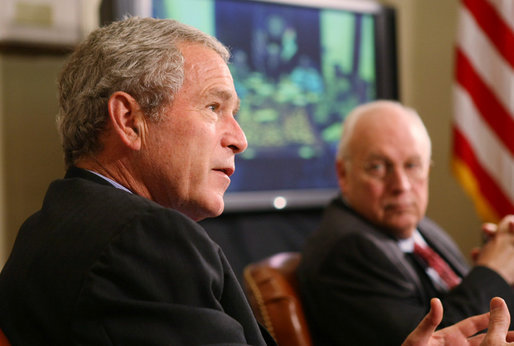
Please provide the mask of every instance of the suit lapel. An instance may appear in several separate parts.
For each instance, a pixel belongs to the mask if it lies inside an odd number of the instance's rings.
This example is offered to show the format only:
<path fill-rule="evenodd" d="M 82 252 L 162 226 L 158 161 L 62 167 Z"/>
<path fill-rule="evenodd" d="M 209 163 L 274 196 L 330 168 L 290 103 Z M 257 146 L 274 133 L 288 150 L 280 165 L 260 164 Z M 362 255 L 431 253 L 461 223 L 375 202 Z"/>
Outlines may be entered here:
<path fill-rule="evenodd" d="M 351 228 L 362 230 L 362 234 L 368 237 L 368 239 L 374 243 L 376 247 L 381 249 L 381 250 L 388 258 L 393 265 L 411 282 L 413 282 L 418 290 L 425 293 L 425 289 L 419 277 L 417 272 L 407 258 L 405 254 L 399 247 L 396 239 L 379 230 L 378 228 L 366 221 L 356 214 L 340 200 L 333 203 L 336 204 L 331 206 L 332 220 L 335 224 L 343 222 Z"/>

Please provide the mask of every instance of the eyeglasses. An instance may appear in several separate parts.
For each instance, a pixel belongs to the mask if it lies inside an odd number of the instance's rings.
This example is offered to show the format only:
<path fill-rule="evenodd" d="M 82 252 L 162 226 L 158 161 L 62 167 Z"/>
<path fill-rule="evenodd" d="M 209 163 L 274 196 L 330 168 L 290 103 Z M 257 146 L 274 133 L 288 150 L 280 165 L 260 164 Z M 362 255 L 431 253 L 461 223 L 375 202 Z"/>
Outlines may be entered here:
<path fill-rule="evenodd" d="M 386 180 L 393 176 L 394 173 L 397 168 L 398 164 L 397 164 L 385 159 L 373 159 L 362 162 L 360 166 L 368 176 L 381 180 Z M 411 181 L 424 179 L 428 177 L 429 167 L 431 166 L 431 162 L 425 163 L 420 159 L 416 158 L 414 159 L 408 160 L 401 164 L 401 168 L 406 177 Z"/>

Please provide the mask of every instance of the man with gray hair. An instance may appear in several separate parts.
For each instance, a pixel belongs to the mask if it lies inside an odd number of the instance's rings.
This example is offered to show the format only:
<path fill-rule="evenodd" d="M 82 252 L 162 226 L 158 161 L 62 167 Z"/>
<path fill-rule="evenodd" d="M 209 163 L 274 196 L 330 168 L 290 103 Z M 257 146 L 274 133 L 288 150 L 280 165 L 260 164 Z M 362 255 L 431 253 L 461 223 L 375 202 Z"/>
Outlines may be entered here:
<path fill-rule="evenodd" d="M 60 111 L 58 120 L 67 169 L 65 178 L 52 183 L 47 192 L 42 208 L 28 219 L 21 228 L 10 257 L 0 276 L 0 326 L 13 345 L 156 345 L 243 344 L 262 345 L 274 343 L 267 333 L 259 327 L 223 252 L 195 221 L 219 215 L 223 210 L 223 196 L 234 170 L 234 156 L 247 148 L 247 141 L 235 118 L 240 103 L 227 64 L 229 52 L 219 41 L 195 29 L 172 20 L 129 18 L 94 31 L 71 55 L 60 77 L 59 88 Z"/>
<path fill-rule="evenodd" d="M 506 219 L 500 229 L 476 255 L 474 266 L 471 270 L 455 244 L 443 230 L 425 216 L 428 199 L 428 183 L 431 160 L 431 142 L 425 126 L 415 111 L 396 102 L 381 100 L 359 106 L 349 114 L 344 123 L 336 165 L 341 194 L 328 206 L 320 226 L 306 242 L 298 274 L 309 320 L 321 345 L 398 345 L 421 320 L 430 307 L 430 299 L 437 296 L 442 301 L 445 311 L 441 326 L 448 326 L 472 315 L 487 312 L 491 298 L 502 296 L 510 308 L 514 307 L 514 229 L 511 216 Z"/>

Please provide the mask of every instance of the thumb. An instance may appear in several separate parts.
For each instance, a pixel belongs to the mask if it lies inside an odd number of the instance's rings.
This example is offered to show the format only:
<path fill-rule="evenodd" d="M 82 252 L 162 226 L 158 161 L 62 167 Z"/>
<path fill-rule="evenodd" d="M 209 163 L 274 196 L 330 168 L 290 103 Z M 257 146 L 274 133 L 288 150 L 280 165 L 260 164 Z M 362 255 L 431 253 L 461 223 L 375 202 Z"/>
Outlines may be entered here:
<path fill-rule="evenodd" d="M 495 345 L 502 344 L 505 342 L 510 323 L 510 315 L 506 304 L 502 298 L 496 297 L 491 300 L 490 305 L 490 317 L 489 322 L 488 331 L 482 345 Z"/>
<path fill-rule="evenodd" d="M 430 336 L 441 322 L 443 317 L 443 307 L 441 301 L 437 298 L 432 298 L 430 304 L 431 304 L 431 308 L 429 312 L 425 317 L 420 323 L 417 327 L 426 332 L 430 331 Z"/>
<path fill-rule="evenodd" d="M 429 312 L 418 325 L 414 330 L 407 338 L 401 346 L 406 346 L 423 345 L 428 344 L 428 342 L 437 327 L 440 323 L 442 319 L 443 315 L 443 307 L 441 301 L 434 297 L 431 301 L 431 308 Z"/>

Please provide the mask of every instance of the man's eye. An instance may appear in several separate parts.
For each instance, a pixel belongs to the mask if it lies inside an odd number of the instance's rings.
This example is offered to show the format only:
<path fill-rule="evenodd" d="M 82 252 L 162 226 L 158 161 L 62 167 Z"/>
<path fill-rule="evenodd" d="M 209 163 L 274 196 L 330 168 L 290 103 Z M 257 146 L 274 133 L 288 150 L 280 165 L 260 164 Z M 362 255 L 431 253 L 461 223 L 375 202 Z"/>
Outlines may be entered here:
<path fill-rule="evenodd" d="M 417 162 L 410 162 L 405 164 L 405 168 L 408 170 L 417 170 L 422 168 L 422 167 L 421 163 Z"/>
<path fill-rule="evenodd" d="M 375 162 L 377 163 L 368 163 L 365 168 L 369 173 L 376 175 L 380 175 L 385 174 L 386 170 L 386 165 L 383 163 Z"/>
<path fill-rule="evenodd" d="M 207 108 L 208 108 L 212 111 L 217 111 L 219 108 L 219 104 L 210 104 L 212 105 L 208 105 Z"/>
<path fill-rule="evenodd" d="M 371 163 L 367 165 L 367 167 L 368 169 L 373 171 L 375 170 L 379 170 L 384 168 L 384 164 L 380 163 Z"/>

